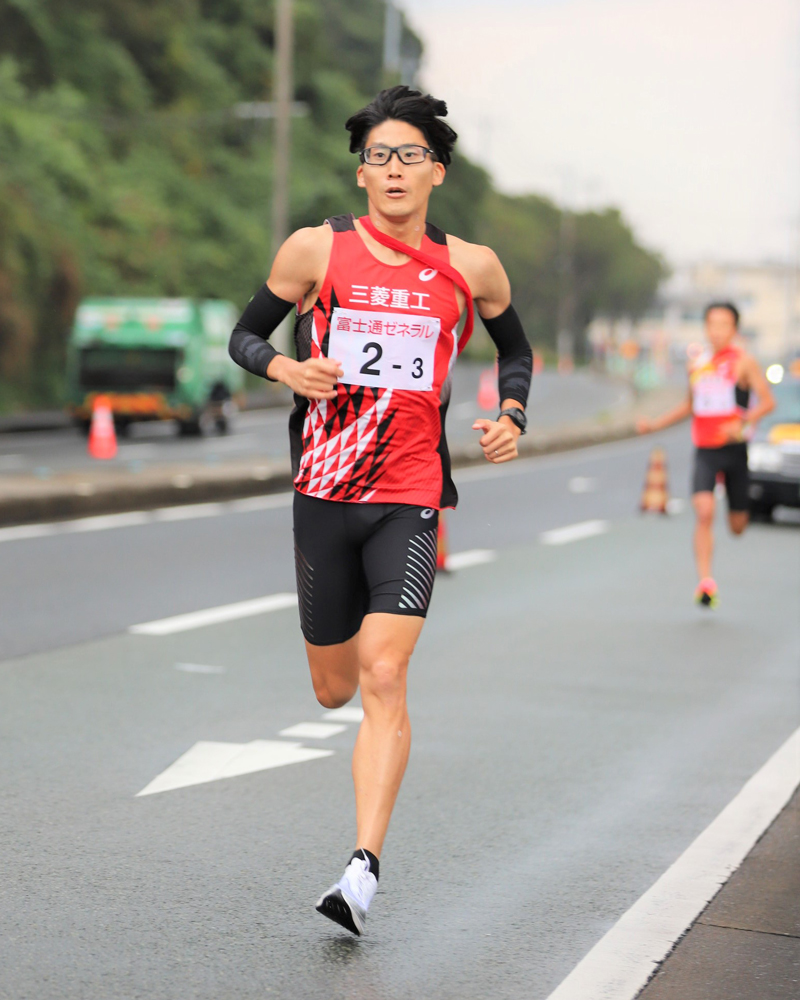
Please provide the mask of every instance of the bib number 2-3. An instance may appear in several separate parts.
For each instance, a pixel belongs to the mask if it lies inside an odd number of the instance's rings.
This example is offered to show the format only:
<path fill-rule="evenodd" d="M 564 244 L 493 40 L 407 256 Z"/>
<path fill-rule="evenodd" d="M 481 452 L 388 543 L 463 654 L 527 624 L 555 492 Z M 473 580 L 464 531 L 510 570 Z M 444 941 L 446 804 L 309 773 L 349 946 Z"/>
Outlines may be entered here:
<path fill-rule="evenodd" d="M 369 353 L 374 352 L 370 358 L 361 367 L 359 371 L 362 374 L 370 376 L 380 377 L 381 373 L 380 369 L 373 366 L 382 359 L 383 349 L 379 343 L 375 342 L 368 342 L 362 349 L 364 353 Z M 415 379 L 420 379 L 424 377 L 423 359 L 421 357 L 413 358 L 412 364 L 411 377 Z"/>
<path fill-rule="evenodd" d="M 435 317 L 416 317 L 403 314 L 373 313 L 361 310 L 337 309 L 333 313 L 327 355 L 341 361 L 344 374 L 341 381 L 348 384 L 421 391 L 431 391 L 433 384 L 435 352 L 441 322 Z"/>

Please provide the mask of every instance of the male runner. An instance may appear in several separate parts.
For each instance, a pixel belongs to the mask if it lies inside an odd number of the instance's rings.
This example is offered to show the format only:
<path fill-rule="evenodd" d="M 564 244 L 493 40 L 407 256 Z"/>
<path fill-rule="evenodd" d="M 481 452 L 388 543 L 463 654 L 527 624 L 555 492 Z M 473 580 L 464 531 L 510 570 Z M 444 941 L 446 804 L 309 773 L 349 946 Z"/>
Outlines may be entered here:
<path fill-rule="evenodd" d="M 255 294 L 231 336 L 230 356 L 249 371 L 290 386 L 296 402 L 289 422 L 294 477 L 294 534 L 300 617 L 313 686 L 319 702 L 330 709 L 346 704 L 360 687 L 364 713 L 353 755 L 357 829 L 355 851 L 341 880 L 319 899 L 317 910 L 359 935 L 379 877 L 379 856 L 410 751 L 410 728 L 406 705 L 406 673 L 428 609 L 436 568 L 436 539 L 439 510 L 457 504 L 443 427 L 458 348 L 457 325 L 468 299 L 460 286 L 466 287 L 498 349 L 501 410 L 497 420 L 475 420 L 485 458 L 496 465 L 517 457 L 516 439 L 523 431 L 533 356 L 511 302 L 508 278 L 493 251 L 446 234 L 425 220 L 432 189 L 442 184 L 457 136 L 445 121 L 446 103 L 401 85 L 384 91 L 347 121 L 351 152 L 358 154 L 357 183 L 367 191 L 368 217 L 337 216 L 320 226 L 296 231 L 279 250 L 266 284 Z M 267 339 L 296 302 L 296 361 L 277 352 Z"/>
<path fill-rule="evenodd" d="M 658 431 L 692 415 L 692 435 L 695 451 L 692 491 L 696 520 L 694 550 L 699 581 L 695 594 L 696 601 L 703 607 L 716 607 L 718 586 L 712 577 L 713 525 L 715 509 L 714 490 L 718 475 L 723 478 L 727 495 L 729 527 L 733 534 L 742 535 L 749 521 L 747 444 L 748 433 L 762 417 L 774 409 L 775 403 L 767 381 L 756 361 L 736 342 L 740 313 L 732 303 L 715 301 L 705 310 L 705 329 L 710 348 L 688 363 L 690 390 L 686 400 L 659 418 L 639 420 L 637 428 L 641 434 Z M 752 409 L 748 409 L 750 391 L 756 394 L 758 402 Z"/>

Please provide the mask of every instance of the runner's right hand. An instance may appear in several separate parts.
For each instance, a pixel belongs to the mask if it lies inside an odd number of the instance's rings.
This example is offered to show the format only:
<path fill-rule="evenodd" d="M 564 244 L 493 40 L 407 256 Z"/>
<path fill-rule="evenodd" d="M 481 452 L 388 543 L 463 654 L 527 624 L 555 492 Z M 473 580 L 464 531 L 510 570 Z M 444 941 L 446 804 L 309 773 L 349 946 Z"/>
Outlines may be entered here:
<path fill-rule="evenodd" d="M 653 423 L 650 419 L 642 417 L 636 420 L 636 424 L 635 426 L 637 434 L 645 434 L 652 433 L 654 429 L 653 427 Z"/>
<path fill-rule="evenodd" d="M 330 358 L 320 357 L 298 362 L 291 359 L 284 359 L 283 369 L 280 373 L 279 379 L 297 394 L 310 399 L 335 399 L 337 395 L 336 387 L 339 377 L 344 375 L 339 361 Z"/>

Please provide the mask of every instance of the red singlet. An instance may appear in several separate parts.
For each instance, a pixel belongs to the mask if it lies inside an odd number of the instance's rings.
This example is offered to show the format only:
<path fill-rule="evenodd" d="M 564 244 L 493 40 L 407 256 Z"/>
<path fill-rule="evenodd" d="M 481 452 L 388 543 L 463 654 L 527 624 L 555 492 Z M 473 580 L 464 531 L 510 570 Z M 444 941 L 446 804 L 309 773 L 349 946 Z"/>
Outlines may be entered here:
<path fill-rule="evenodd" d="M 736 391 L 739 361 L 743 352 L 737 347 L 730 346 L 716 353 L 704 352 L 691 364 L 689 373 L 693 412 L 692 437 L 695 446 L 703 448 L 718 448 L 730 442 L 722 430 L 723 425 L 742 415 L 742 408 L 737 404 Z"/>
<path fill-rule="evenodd" d="M 327 272 L 317 300 L 312 309 L 296 318 L 295 333 L 298 360 L 326 355 L 341 361 L 344 372 L 334 400 L 310 400 L 296 396 L 290 429 L 295 488 L 308 496 L 341 501 L 409 504 L 435 508 L 455 506 L 457 495 L 451 479 L 444 424 L 457 348 L 456 328 L 460 316 L 453 281 L 412 259 L 401 266 L 382 263 L 368 249 L 354 226 L 352 214 L 327 219 L 333 230 L 333 244 Z M 444 262 L 450 262 L 445 233 L 428 223 L 420 249 Z"/>

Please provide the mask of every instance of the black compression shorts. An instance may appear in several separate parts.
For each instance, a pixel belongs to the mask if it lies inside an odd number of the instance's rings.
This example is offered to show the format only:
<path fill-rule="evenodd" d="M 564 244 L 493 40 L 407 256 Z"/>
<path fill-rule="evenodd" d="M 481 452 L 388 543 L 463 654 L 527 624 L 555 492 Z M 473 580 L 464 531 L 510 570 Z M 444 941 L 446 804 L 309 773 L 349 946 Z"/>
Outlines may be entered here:
<path fill-rule="evenodd" d="M 330 645 L 346 641 L 359 631 L 364 615 L 377 612 L 425 617 L 431 596 L 436 569 L 438 510 L 395 503 L 357 503 L 319 499 L 294 491 L 295 556 L 301 627 L 307 641 L 315 645 Z"/>
<path fill-rule="evenodd" d="M 718 474 L 722 476 L 726 490 L 729 510 L 735 512 L 747 511 L 749 507 L 749 475 L 747 459 L 747 446 L 743 443 L 734 443 L 718 448 L 696 448 L 695 455 L 692 489 L 693 493 L 709 491 L 713 492 Z"/>

